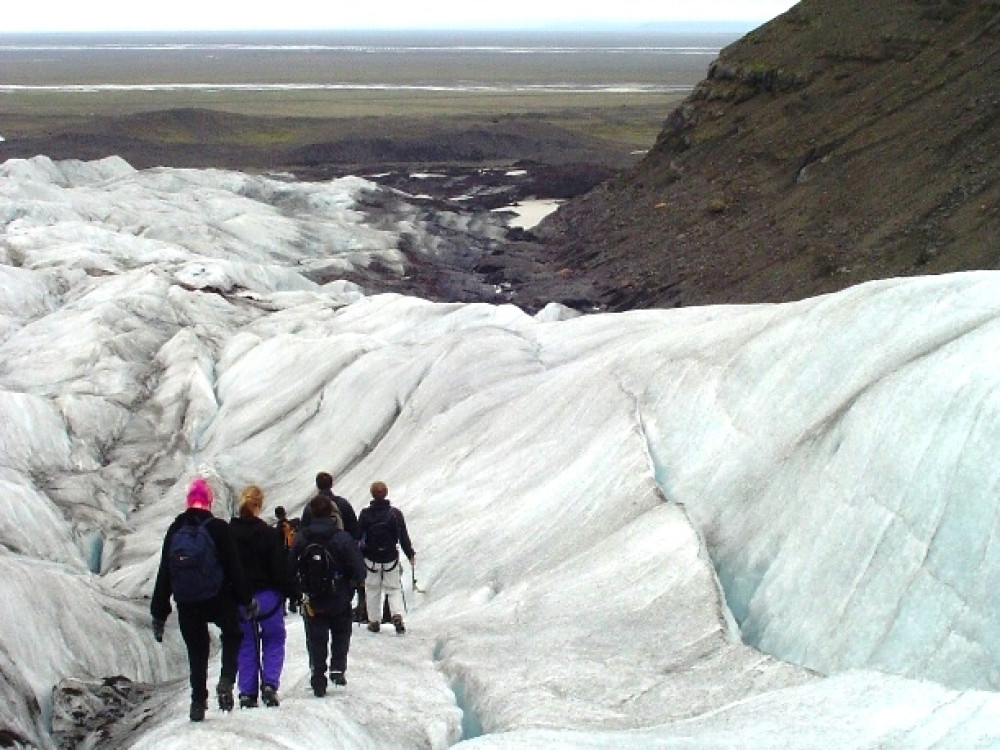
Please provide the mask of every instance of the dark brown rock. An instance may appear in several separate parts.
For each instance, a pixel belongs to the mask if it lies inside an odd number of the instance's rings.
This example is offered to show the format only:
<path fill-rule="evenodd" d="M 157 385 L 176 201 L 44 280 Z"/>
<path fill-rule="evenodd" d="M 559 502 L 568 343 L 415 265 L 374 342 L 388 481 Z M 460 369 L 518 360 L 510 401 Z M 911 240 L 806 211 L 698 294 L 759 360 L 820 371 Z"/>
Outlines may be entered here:
<path fill-rule="evenodd" d="M 805 0 L 786 13 L 725 49 L 691 96 L 669 115 L 655 147 L 639 165 L 568 204 L 537 230 L 564 264 L 596 280 L 600 302 L 610 308 L 790 300 L 831 291 L 874 278 L 1000 267 L 1000 5 L 998 1 Z"/>

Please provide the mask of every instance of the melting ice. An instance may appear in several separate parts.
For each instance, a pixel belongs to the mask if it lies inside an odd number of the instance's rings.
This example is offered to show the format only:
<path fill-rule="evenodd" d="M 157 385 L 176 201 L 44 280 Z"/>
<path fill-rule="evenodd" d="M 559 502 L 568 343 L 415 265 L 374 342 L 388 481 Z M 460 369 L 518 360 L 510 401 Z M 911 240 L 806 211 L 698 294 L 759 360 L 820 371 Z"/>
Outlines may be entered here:
<path fill-rule="evenodd" d="M 581 316 L 554 304 L 533 317 L 510 305 L 443 304 L 316 279 L 359 267 L 405 276 L 407 261 L 395 244 L 402 230 L 436 241 L 419 220 L 374 223 L 356 205 L 365 180 L 295 184 L 224 171 L 135 170 L 118 158 L 82 164 L 39 158 L 0 165 L 0 581 L 0 732 L 21 742 L 49 747 L 53 685 L 119 674 L 156 685 L 155 698 L 115 741 L 134 747 L 636 747 L 983 747 L 1000 745 L 1000 560 L 996 539 L 1000 428 L 1000 274 L 988 272 L 881 281 L 790 304 L 710 307 Z M 200 726 L 187 721 L 186 661 L 174 617 L 162 646 L 150 638 L 148 602 L 162 535 L 196 470 L 210 475 L 220 516 L 246 482 L 263 486 L 267 505 L 300 510 L 320 469 L 337 476 L 336 489 L 361 509 L 371 480 L 385 480 L 415 539 L 422 594 L 407 588 L 408 632 L 404 638 L 355 631 L 346 690 L 321 700 L 310 695 L 301 626 L 292 616 L 281 708 L 210 715 Z"/>

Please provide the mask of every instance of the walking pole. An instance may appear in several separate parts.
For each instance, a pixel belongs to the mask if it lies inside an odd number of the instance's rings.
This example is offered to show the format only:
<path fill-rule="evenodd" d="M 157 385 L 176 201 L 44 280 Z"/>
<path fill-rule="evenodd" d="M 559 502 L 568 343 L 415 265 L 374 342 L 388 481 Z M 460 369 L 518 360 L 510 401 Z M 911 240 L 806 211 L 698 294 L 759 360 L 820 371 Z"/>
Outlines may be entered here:
<path fill-rule="evenodd" d="M 259 695 L 263 695 L 264 680 L 262 660 L 262 640 L 260 623 L 255 617 L 252 621 L 253 632 L 254 632 L 258 672 L 258 681 Z"/>

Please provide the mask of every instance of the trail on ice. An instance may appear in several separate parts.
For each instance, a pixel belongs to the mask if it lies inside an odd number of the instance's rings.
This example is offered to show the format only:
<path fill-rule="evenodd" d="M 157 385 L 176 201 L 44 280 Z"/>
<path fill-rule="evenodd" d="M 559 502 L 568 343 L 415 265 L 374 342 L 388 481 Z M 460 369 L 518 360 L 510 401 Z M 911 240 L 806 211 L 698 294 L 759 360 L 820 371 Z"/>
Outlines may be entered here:
<path fill-rule="evenodd" d="M 203 723 L 193 723 L 188 720 L 189 694 L 186 676 L 173 701 L 167 704 L 164 722 L 142 736 L 132 747 L 165 750 L 196 747 L 208 750 L 266 748 L 309 749 L 324 746 L 343 748 L 443 748 L 460 740 L 461 715 L 446 676 L 437 668 L 433 657 L 435 637 L 417 613 L 407 618 L 408 632 L 398 637 L 390 624 L 375 635 L 363 625 L 354 625 L 345 687 L 328 686 L 326 697 L 318 698 L 312 694 L 302 617 L 290 613 L 285 620 L 287 633 L 286 656 L 279 696 L 282 704 L 275 708 L 236 709 L 228 715 L 218 709 L 214 693 L 219 667 L 217 647 L 209 664 L 209 710 Z M 213 629 L 214 646 L 218 647 L 217 630 Z M 176 630 L 176 617 L 167 623 Z M 406 590 L 408 600 L 418 595 Z"/>

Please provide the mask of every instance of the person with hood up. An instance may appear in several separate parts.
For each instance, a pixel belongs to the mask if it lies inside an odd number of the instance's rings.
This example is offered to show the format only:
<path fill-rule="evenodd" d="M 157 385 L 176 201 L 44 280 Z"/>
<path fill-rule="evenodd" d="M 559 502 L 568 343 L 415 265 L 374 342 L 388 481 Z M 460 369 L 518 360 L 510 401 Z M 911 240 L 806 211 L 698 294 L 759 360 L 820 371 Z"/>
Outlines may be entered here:
<path fill-rule="evenodd" d="M 402 512 L 391 505 L 386 484 L 381 481 L 375 481 L 370 488 L 372 499 L 368 507 L 362 509 L 359 518 L 360 542 L 366 563 L 365 596 L 367 606 L 368 630 L 379 633 L 383 594 L 387 594 L 391 620 L 398 635 L 406 632 L 403 617 L 404 602 L 403 602 L 399 553 L 400 545 L 412 567 L 415 561 L 415 554 Z"/>
<path fill-rule="evenodd" d="M 301 601 L 299 608 L 304 620 L 311 673 L 310 683 L 316 697 L 325 696 L 328 681 L 326 671 L 329 644 L 329 681 L 338 686 L 346 685 L 346 669 L 353 624 L 352 619 L 351 600 L 354 590 L 365 577 L 365 565 L 355 540 L 333 520 L 334 504 L 329 497 L 318 495 L 309 502 L 308 509 L 311 521 L 297 535 L 289 557 L 292 567 L 296 572 Z"/>
<path fill-rule="evenodd" d="M 250 616 L 256 615 L 258 606 L 247 583 L 228 522 L 212 515 L 213 492 L 204 479 L 198 476 L 191 484 L 186 495 L 186 510 L 175 518 L 165 534 L 160 561 L 150 606 L 154 638 L 162 643 L 166 620 L 171 612 L 170 597 L 174 598 L 177 606 L 180 631 L 188 652 L 191 694 L 190 719 L 196 722 L 204 720 L 208 699 L 207 678 L 210 647 L 209 622 L 221 630 L 221 668 L 216 690 L 219 708 L 225 712 L 234 708 L 233 690 L 237 671 L 237 655 L 242 639 L 238 604 L 243 604 Z"/>
<path fill-rule="evenodd" d="M 335 519 L 339 515 L 341 527 L 351 535 L 355 540 L 359 539 L 358 520 L 352 505 L 347 499 L 333 492 L 333 478 L 330 473 L 323 471 L 316 474 L 315 483 L 317 490 L 317 495 L 325 496 L 332 500 L 336 509 L 334 515 Z M 365 610 L 364 589 L 362 581 L 357 590 L 357 603 L 355 609 L 355 622 L 364 622 L 364 619 L 359 619 Z M 307 525 L 310 519 L 308 503 L 302 512 L 301 525 Z"/>
<path fill-rule="evenodd" d="M 241 620 L 243 638 L 238 657 L 238 687 L 240 708 L 249 708 L 258 706 L 258 694 L 266 707 L 279 706 L 278 690 L 285 656 L 286 632 L 284 618 L 284 598 L 295 595 L 287 565 L 287 553 L 281 532 L 260 518 L 264 502 L 264 493 L 258 485 L 248 485 L 240 494 L 237 516 L 229 522 L 245 575 L 261 610 L 255 618 Z"/>

